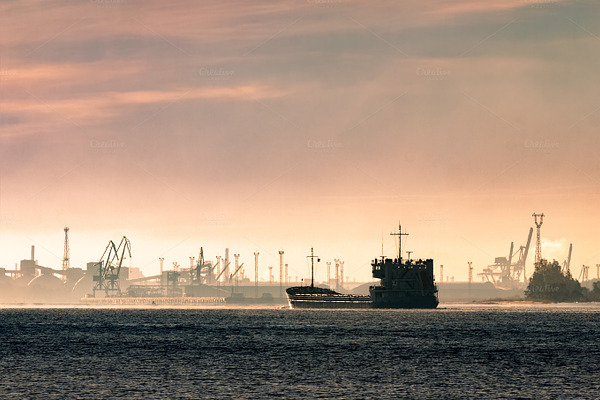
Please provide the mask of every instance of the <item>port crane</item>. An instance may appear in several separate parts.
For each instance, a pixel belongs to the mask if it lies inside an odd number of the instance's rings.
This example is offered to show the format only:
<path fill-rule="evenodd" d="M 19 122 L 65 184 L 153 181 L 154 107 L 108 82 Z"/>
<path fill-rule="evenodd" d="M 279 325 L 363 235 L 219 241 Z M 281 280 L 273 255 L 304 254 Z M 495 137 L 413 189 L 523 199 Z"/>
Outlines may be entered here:
<path fill-rule="evenodd" d="M 232 281 L 234 277 L 236 277 L 238 272 L 241 270 L 244 265 L 244 262 L 237 267 L 237 269 L 229 276 L 230 281 Z"/>
<path fill-rule="evenodd" d="M 579 275 L 579 279 L 580 283 L 583 283 L 589 280 L 589 271 L 590 267 L 583 264 Z"/>
<path fill-rule="evenodd" d="M 490 282 L 497 286 L 511 289 L 521 285 L 521 275 L 524 283 L 527 283 L 526 268 L 526 262 L 534 228 L 530 228 L 526 244 L 521 246 L 514 252 L 514 241 L 511 244 L 508 257 L 495 257 L 495 263 L 483 269 L 483 272 L 478 274 L 484 281 Z M 514 258 L 518 261 L 513 262 Z"/>
<path fill-rule="evenodd" d="M 190 268 L 190 280 L 191 284 L 210 284 L 214 283 L 214 270 L 217 265 L 210 262 L 205 261 L 204 257 L 203 248 L 200 248 L 199 256 L 195 265 Z"/>
<path fill-rule="evenodd" d="M 568 255 L 566 260 L 563 263 L 562 267 L 562 271 L 564 274 L 569 273 L 570 273 L 570 267 L 572 252 L 572 242 L 569 247 Z"/>
<path fill-rule="evenodd" d="M 97 275 L 93 276 L 94 283 L 93 294 L 95 298 L 97 291 L 104 292 L 106 297 L 117 296 L 121 295 L 120 282 L 119 277 L 123 261 L 127 255 L 131 260 L 131 247 L 129 239 L 124 236 L 118 246 L 111 240 L 110 240 L 98 262 L 96 264 L 98 268 Z"/>

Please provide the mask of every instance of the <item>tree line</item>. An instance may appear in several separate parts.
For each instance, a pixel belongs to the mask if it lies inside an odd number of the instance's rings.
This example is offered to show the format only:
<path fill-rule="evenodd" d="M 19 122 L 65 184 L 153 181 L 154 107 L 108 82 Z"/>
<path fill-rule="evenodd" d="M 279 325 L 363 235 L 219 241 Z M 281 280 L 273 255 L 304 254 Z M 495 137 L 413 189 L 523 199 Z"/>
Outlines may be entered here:
<path fill-rule="evenodd" d="M 542 260 L 536 264 L 534 273 L 530 279 L 529 284 L 525 292 L 525 297 L 531 300 L 553 302 L 600 301 L 600 281 L 594 282 L 592 290 L 581 286 L 581 284 L 571 276 L 570 271 L 563 272 L 559 263 L 555 259 L 552 263 L 546 260 Z"/>

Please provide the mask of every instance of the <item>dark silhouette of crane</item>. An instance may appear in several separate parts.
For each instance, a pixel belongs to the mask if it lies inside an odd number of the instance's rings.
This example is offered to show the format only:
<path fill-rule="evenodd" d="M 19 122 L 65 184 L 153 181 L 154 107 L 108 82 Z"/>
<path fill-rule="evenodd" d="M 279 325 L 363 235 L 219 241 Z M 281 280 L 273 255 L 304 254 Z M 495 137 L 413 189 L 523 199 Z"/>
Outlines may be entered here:
<path fill-rule="evenodd" d="M 536 246 L 535 261 L 535 265 L 539 264 L 542 258 L 541 253 L 541 227 L 543 223 L 544 214 L 537 214 L 535 213 L 531 215 L 534 217 L 534 221 L 537 228 L 537 237 Z M 538 216 L 539 218 L 539 223 L 538 220 Z"/>
<path fill-rule="evenodd" d="M 104 292 L 106 297 L 121 296 L 120 282 L 119 277 L 123 261 L 126 255 L 131 259 L 131 247 L 130 242 L 124 235 L 118 247 L 115 244 L 112 240 L 108 243 L 100 259 L 96 264 L 98 268 L 97 274 L 93 278 L 95 284 L 93 290 L 94 298 L 97 291 Z"/>

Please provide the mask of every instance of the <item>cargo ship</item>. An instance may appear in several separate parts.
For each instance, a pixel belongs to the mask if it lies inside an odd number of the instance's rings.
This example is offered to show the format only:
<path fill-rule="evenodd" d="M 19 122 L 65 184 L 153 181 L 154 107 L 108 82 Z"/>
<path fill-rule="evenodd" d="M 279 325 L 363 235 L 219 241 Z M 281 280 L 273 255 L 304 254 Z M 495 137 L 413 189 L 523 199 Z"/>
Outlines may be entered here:
<path fill-rule="evenodd" d="M 407 233 L 402 233 L 400 225 L 399 233 L 391 233 L 399 238 L 399 253 L 397 258 L 393 259 L 382 257 L 371 262 L 373 278 L 380 279 L 380 283 L 369 288 L 369 295 L 352 295 L 339 293 L 333 290 L 314 286 L 314 253 L 311 248 L 311 281 L 311 286 L 297 286 L 286 289 L 289 304 L 292 309 L 310 308 L 347 308 L 351 309 L 360 308 L 376 308 L 401 309 L 408 308 L 431 309 L 436 308 L 439 304 L 437 287 L 434 280 L 432 259 L 421 260 L 403 260 L 401 256 L 401 237 Z"/>

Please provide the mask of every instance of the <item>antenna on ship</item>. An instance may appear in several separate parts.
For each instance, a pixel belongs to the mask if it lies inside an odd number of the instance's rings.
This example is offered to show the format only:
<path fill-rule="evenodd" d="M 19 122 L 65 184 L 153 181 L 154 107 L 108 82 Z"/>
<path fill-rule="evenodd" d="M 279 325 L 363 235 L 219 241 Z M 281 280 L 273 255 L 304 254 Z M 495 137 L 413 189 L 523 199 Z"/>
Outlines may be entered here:
<path fill-rule="evenodd" d="M 307 258 L 311 258 L 311 287 L 314 287 L 314 259 L 317 258 L 317 262 L 319 262 L 321 260 L 317 257 L 319 256 L 314 256 L 314 252 L 312 246 L 311 248 L 311 255 L 309 256 L 307 256 Z"/>
<path fill-rule="evenodd" d="M 398 244 L 398 263 L 400 263 L 402 262 L 402 258 L 401 253 L 402 255 L 401 238 L 403 236 L 408 235 L 408 233 L 402 233 L 401 226 L 399 223 L 399 231 L 400 232 L 396 233 L 393 232 L 389 234 L 393 236 L 398 236 L 399 243 Z"/>
<path fill-rule="evenodd" d="M 382 235 L 381 252 L 381 258 L 383 264 L 385 258 L 384 253 L 384 236 L 382 231 Z"/>

